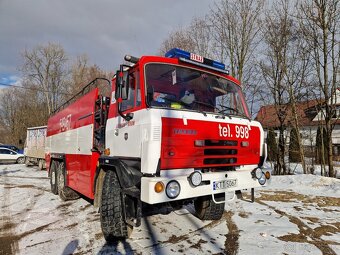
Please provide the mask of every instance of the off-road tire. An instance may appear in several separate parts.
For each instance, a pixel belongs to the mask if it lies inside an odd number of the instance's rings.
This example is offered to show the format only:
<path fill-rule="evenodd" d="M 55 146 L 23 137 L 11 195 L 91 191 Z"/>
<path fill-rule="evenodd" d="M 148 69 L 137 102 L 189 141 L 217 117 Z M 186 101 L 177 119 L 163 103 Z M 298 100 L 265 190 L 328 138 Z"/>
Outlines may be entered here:
<path fill-rule="evenodd" d="M 222 203 L 216 204 L 213 200 L 211 196 L 205 196 L 197 198 L 194 202 L 194 205 L 197 217 L 202 220 L 217 220 L 221 219 L 222 216 L 224 211 L 225 203 Z"/>
<path fill-rule="evenodd" d="M 59 162 L 53 160 L 51 164 L 50 171 L 50 178 L 51 192 L 56 195 L 58 194 L 58 182 L 57 173 L 57 169 Z"/>
<path fill-rule="evenodd" d="M 74 200 L 79 198 L 79 197 L 78 193 L 73 190 L 65 185 L 65 166 L 64 162 L 60 162 L 58 165 L 57 172 L 58 182 L 58 192 L 59 196 L 63 201 Z"/>
<path fill-rule="evenodd" d="M 25 162 L 25 158 L 23 157 L 19 157 L 16 162 L 16 163 L 20 164 L 24 164 Z"/>
<path fill-rule="evenodd" d="M 132 231 L 132 227 L 128 227 L 124 220 L 123 213 L 123 209 L 121 189 L 116 172 L 112 171 L 107 171 L 103 182 L 102 195 L 100 210 L 100 214 L 101 226 L 104 237 L 108 243 L 113 242 L 118 239 L 122 239 L 128 238 Z"/>

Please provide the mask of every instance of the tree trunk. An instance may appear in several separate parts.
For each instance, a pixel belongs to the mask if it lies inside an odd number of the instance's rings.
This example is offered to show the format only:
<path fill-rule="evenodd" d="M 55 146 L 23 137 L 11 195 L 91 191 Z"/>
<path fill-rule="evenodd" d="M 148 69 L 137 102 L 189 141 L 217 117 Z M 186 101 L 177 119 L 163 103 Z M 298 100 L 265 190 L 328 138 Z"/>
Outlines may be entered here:
<path fill-rule="evenodd" d="M 277 170 L 279 175 L 283 175 L 287 174 L 287 171 L 284 158 L 285 156 L 285 149 L 284 132 L 284 128 L 282 125 L 279 130 L 280 131 L 279 136 L 279 142 L 278 146 L 279 148 L 277 156 Z"/>

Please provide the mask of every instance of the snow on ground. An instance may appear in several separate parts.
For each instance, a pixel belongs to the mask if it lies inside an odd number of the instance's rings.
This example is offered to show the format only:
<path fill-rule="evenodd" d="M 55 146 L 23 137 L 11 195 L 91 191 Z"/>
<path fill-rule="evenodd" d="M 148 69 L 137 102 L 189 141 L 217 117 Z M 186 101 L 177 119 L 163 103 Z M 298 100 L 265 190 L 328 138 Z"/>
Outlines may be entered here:
<path fill-rule="evenodd" d="M 340 180 L 312 175 L 274 176 L 269 187 L 256 191 L 256 202 L 251 204 L 248 192 L 243 192 L 243 197 L 227 204 L 222 220 L 202 222 L 193 215 L 192 204 L 181 210 L 164 209 L 151 211 L 142 220 L 142 225 L 134 230 L 130 239 L 110 245 L 106 244 L 101 232 L 99 214 L 88 201 L 81 199 L 74 201 L 64 202 L 50 192 L 50 187 L 46 172 L 22 165 L 0 165 L 0 254 L 175 254 L 181 253 L 186 254 L 340 254 Z"/>

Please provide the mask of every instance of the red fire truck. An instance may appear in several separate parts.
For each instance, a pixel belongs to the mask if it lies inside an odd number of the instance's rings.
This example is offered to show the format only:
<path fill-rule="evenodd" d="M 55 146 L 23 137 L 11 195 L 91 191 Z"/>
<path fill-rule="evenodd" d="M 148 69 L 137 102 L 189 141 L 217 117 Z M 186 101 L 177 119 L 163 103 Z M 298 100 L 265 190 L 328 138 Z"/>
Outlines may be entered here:
<path fill-rule="evenodd" d="M 239 82 L 226 72 L 224 64 L 178 49 L 172 49 L 164 56 L 144 56 L 140 58 L 125 55 L 126 64 L 121 65 L 112 81 L 106 80 L 110 89 L 109 96 L 101 95 L 98 88 L 90 89 L 93 82 L 84 88 L 85 95 L 64 106 L 47 121 L 46 165 L 50 179 L 52 193 L 59 194 L 62 200 L 74 199 L 82 195 L 92 200 L 95 206 L 99 208 L 102 230 L 106 241 L 128 237 L 132 229 L 141 225 L 142 210 L 146 204 L 157 204 L 161 206 L 170 204 L 181 205 L 193 202 L 197 217 L 203 220 L 221 219 L 225 204 L 237 192 L 249 188 L 254 199 L 254 188 L 268 184 L 272 173 L 263 167 L 266 157 L 266 147 L 263 130 L 259 123 L 251 119 Z"/>

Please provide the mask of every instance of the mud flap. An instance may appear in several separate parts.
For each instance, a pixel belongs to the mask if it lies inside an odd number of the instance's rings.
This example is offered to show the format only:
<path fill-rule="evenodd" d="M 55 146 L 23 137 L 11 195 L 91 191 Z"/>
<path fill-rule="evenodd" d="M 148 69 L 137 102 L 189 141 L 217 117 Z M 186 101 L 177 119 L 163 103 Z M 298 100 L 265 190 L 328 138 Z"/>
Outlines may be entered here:
<path fill-rule="evenodd" d="M 123 196 L 124 206 L 123 208 L 124 212 L 124 216 L 125 222 L 129 225 L 134 227 L 138 227 L 141 225 L 142 207 L 142 203 L 140 199 L 140 190 L 135 187 L 129 187 L 131 188 L 126 188 L 122 190 Z"/>

